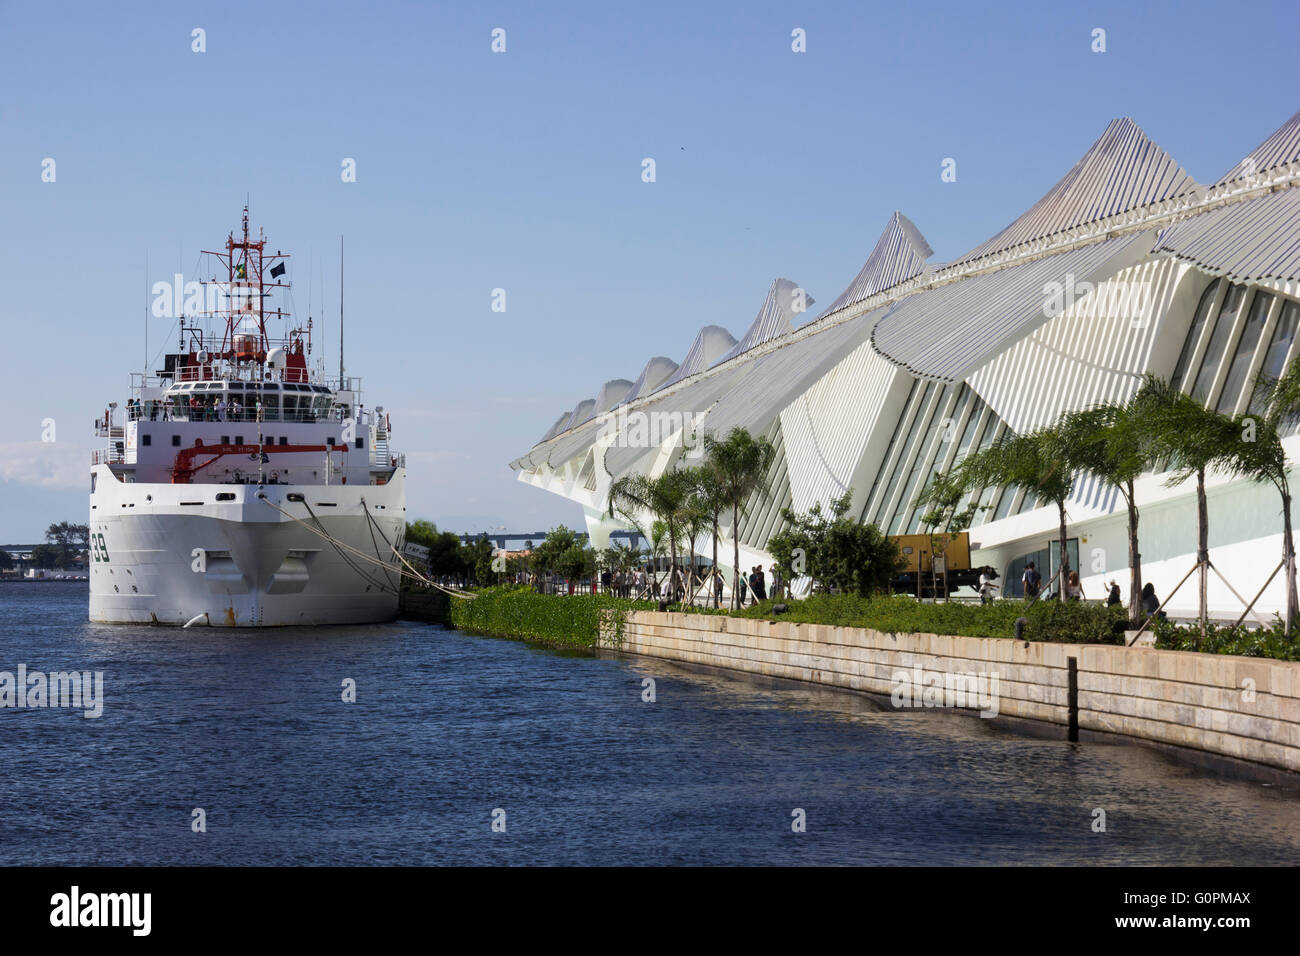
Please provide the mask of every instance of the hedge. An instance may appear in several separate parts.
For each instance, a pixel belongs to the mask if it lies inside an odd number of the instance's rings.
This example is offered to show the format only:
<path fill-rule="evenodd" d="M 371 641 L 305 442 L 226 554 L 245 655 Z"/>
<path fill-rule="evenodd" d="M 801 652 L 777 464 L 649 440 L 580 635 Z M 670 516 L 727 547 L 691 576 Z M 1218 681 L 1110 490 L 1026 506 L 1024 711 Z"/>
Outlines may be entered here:
<path fill-rule="evenodd" d="M 506 586 L 481 589 L 474 598 L 452 597 L 449 617 L 453 627 L 468 633 L 523 640 L 556 648 L 595 649 L 603 631 L 607 644 L 621 645 L 623 622 L 627 611 L 635 609 L 655 609 L 655 603 L 613 597 L 607 594 L 543 595 L 521 587 Z"/>
<path fill-rule="evenodd" d="M 1025 617 L 1024 640 L 1077 643 L 1123 644 L 1128 615 L 1122 605 L 1108 607 L 1086 602 L 1037 601 L 1031 606 L 1016 600 L 1001 600 L 985 605 L 963 602 L 920 603 L 908 596 L 867 597 L 849 594 L 820 595 L 801 600 L 786 599 L 787 611 L 778 615 L 772 610 L 777 601 L 769 600 L 736 612 L 704 606 L 670 605 L 671 611 L 866 628 L 892 633 L 925 633 L 992 638 L 1013 638 L 1017 618 Z M 627 611 L 657 609 L 657 602 L 616 598 L 607 594 L 543 595 L 518 586 L 484 588 L 474 599 L 452 598 L 450 624 L 463 632 L 523 640 L 559 648 L 591 650 L 603 639 L 607 646 L 620 646 Z M 1300 661 L 1300 629 L 1287 636 L 1279 620 L 1271 627 L 1251 631 L 1210 624 L 1203 640 L 1198 625 L 1180 626 L 1162 621 L 1154 627 L 1157 648 Z"/>
<path fill-rule="evenodd" d="M 1027 619 L 1023 635 L 1026 640 L 1077 643 L 1122 643 L 1125 617 L 1122 607 L 1110 608 L 1085 602 L 1036 601 L 1032 606 L 1011 599 L 984 605 L 966 602 L 922 603 L 908 596 L 868 597 L 846 594 L 812 596 L 806 599 L 785 601 L 789 610 L 778 616 L 771 610 L 776 602 L 770 600 L 735 613 L 742 617 L 868 628 L 889 633 L 924 633 L 992 638 L 1014 638 L 1017 617 Z"/>
<path fill-rule="evenodd" d="M 1154 628 L 1157 648 L 1274 659 L 1286 661 L 1300 660 L 1300 629 L 1294 629 L 1290 635 L 1286 633 L 1282 621 L 1275 617 L 1272 626 L 1249 630 L 1228 625 L 1207 624 L 1205 637 L 1202 638 L 1199 622 L 1181 626 L 1165 620 L 1157 623 Z"/>

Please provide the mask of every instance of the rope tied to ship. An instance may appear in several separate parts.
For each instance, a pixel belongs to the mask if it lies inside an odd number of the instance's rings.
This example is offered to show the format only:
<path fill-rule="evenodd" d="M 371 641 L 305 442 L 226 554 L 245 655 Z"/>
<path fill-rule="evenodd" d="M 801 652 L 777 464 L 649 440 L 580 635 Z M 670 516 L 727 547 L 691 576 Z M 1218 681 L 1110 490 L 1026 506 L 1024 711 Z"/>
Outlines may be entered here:
<path fill-rule="evenodd" d="M 381 527 L 379 533 L 392 552 L 407 570 L 396 568 L 390 563 L 368 554 L 336 538 L 326 530 L 304 499 L 303 503 L 317 523 L 317 527 L 283 509 L 269 499 L 262 491 L 256 497 L 291 521 L 299 524 L 311 533 L 327 540 L 341 555 L 344 550 L 351 552 L 360 559 L 376 565 L 387 572 L 397 571 L 399 576 L 422 584 L 456 597 L 471 599 L 477 597 L 474 593 L 447 587 L 418 572 L 384 534 Z M 391 590 L 380 582 L 374 582 L 367 574 L 357 571 L 383 590 Z M 375 522 L 363 500 L 361 505 L 369 522 Z"/>

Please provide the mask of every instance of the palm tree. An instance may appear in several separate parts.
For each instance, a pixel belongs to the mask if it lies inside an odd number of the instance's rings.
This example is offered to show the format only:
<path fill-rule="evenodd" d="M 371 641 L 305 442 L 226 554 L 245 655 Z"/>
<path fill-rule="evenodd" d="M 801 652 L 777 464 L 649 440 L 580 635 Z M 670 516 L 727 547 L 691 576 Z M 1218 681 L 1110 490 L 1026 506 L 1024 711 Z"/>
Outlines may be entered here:
<path fill-rule="evenodd" d="M 1166 486 L 1175 486 L 1195 475 L 1197 504 L 1197 557 L 1199 573 L 1199 615 L 1203 635 L 1208 621 L 1208 513 L 1205 483 L 1207 472 L 1218 467 L 1230 467 L 1229 456 L 1240 435 L 1232 419 L 1207 408 L 1203 404 L 1158 378 L 1148 375 L 1134 399 L 1146 421 L 1160 457 L 1169 459 L 1170 478 L 1166 482 Z"/>
<path fill-rule="evenodd" d="M 719 526 L 721 514 L 729 505 L 719 486 L 713 479 L 711 469 L 706 466 L 696 466 L 687 471 L 694 481 L 690 497 L 691 507 L 702 512 L 711 531 L 712 547 L 712 564 L 709 578 L 720 573 L 718 565 Z M 710 585 L 710 590 L 713 596 L 713 607 L 718 608 L 717 590 Z"/>
<path fill-rule="evenodd" d="M 701 486 L 707 482 L 705 470 L 701 467 L 697 466 L 679 470 L 687 489 L 687 495 L 681 514 L 682 527 L 688 544 L 690 557 L 687 588 L 690 593 L 690 604 L 695 606 L 696 583 L 695 579 L 696 559 L 696 543 L 699 537 L 712 522 L 716 525 L 716 510 L 711 510 L 710 503 L 701 494 Z"/>
<path fill-rule="evenodd" d="M 671 553 L 670 581 L 675 581 L 677 570 L 677 544 L 684 507 L 690 491 L 690 484 L 683 472 L 669 471 L 654 478 L 639 474 L 626 475 L 616 480 L 610 487 L 607 498 L 609 516 L 619 513 L 635 523 L 647 513 L 664 523 L 667 543 Z"/>
<path fill-rule="evenodd" d="M 660 592 L 658 574 L 658 562 L 666 552 L 667 526 L 663 521 L 655 519 L 650 526 L 650 532 L 647 538 L 647 555 L 650 561 L 651 568 L 649 597 L 656 600 Z"/>
<path fill-rule="evenodd" d="M 1295 622 L 1297 613 L 1297 573 L 1292 520 L 1292 500 L 1287 472 L 1287 459 L 1282 443 L 1284 433 L 1291 428 L 1300 412 L 1300 362 L 1293 361 L 1278 380 L 1270 380 L 1262 374 L 1257 378 L 1255 394 L 1261 396 L 1263 402 L 1252 401 L 1250 412 L 1233 420 L 1234 439 L 1228 461 L 1228 468 L 1234 475 L 1272 484 L 1281 496 L 1283 524 L 1283 557 L 1286 579 L 1286 607 L 1284 625 L 1289 634 Z M 1252 414 L 1261 404 L 1263 414 Z"/>
<path fill-rule="evenodd" d="M 762 487 L 767 471 L 775 456 L 775 449 L 767 438 L 754 439 L 744 428 L 734 427 L 721 442 L 712 435 L 704 435 L 705 466 L 731 512 L 731 530 L 733 541 L 733 566 L 734 576 L 732 606 L 736 608 L 740 593 L 739 543 L 739 522 L 749 498 Z"/>
<path fill-rule="evenodd" d="M 1064 584 L 1070 570 L 1067 542 L 1066 502 L 1073 490 L 1078 463 L 1076 450 L 1071 443 L 1071 437 L 1058 427 L 1047 427 L 1021 435 L 1008 432 L 988 446 L 969 455 L 948 475 L 938 477 L 945 486 L 936 489 L 937 495 L 951 497 L 953 487 L 976 492 L 991 486 L 1015 486 L 1057 505 L 1059 518 L 1059 573 L 1061 577 L 1060 600 L 1067 600 Z"/>
<path fill-rule="evenodd" d="M 1153 469 L 1164 458 L 1150 424 L 1151 418 L 1149 407 L 1157 400 L 1150 391 L 1139 390 L 1127 403 L 1102 403 L 1085 410 L 1065 415 L 1058 425 L 1081 468 L 1116 488 L 1124 499 L 1127 507 L 1130 584 L 1129 620 L 1132 628 L 1139 628 L 1143 617 L 1141 596 L 1142 580 L 1138 542 L 1139 514 L 1135 494 L 1135 482 L 1142 474 Z"/>

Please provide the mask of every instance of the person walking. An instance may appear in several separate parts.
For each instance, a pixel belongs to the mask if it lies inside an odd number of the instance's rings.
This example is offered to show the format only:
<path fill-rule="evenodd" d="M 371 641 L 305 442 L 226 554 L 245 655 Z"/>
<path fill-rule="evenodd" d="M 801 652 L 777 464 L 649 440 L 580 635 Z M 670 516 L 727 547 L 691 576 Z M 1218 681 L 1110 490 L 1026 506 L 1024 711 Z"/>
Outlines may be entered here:
<path fill-rule="evenodd" d="M 1121 598 L 1119 585 L 1116 582 L 1112 581 L 1108 583 L 1109 591 L 1107 602 L 1107 606 L 1113 606 L 1121 603 Z"/>
<path fill-rule="evenodd" d="M 1039 593 L 1041 585 L 1041 576 L 1037 570 L 1034 562 L 1031 561 L 1026 564 L 1022 577 L 1023 590 L 1025 598 L 1031 600 L 1037 597 Z"/>
<path fill-rule="evenodd" d="M 1066 594 L 1068 600 L 1083 600 L 1085 596 L 1080 580 L 1078 572 L 1073 570 L 1068 574 Z"/>

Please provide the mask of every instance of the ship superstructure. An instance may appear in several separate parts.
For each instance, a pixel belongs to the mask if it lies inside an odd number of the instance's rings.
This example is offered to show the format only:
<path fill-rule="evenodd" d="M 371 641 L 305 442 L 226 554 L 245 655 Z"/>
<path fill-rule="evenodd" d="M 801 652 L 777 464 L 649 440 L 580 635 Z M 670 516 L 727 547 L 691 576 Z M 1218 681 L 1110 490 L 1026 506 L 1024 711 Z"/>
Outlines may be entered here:
<path fill-rule="evenodd" d="M 204 308 L 179 320 L 179 346 L 153 374 L 134 373 L 126 404 L 110 403 L 97 420 L 96 434 L 108 444 L 93 452 L 90 503 L 90 617 L 92 621 L 249 626 L 348 623 L 385 620 L 395 616 L 405 523 L 404 458 L 389 447 L 391 419 L 381 406 L 365 408 L 359 377 L 328 377 L 312 359 L 312 321 L 274 338 L 267 333 L 268 318 L 290 324 L 272 298 L 289 287 L 285 253 L 268 254 L 264 235 L 251 236 L 245 207 L 241 235 L 230 234 L 222 251 L 204 253 L 219 264 L 218 274 L 202 283 Z"/>

